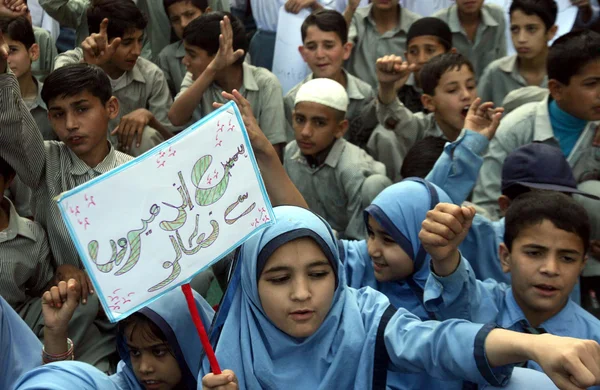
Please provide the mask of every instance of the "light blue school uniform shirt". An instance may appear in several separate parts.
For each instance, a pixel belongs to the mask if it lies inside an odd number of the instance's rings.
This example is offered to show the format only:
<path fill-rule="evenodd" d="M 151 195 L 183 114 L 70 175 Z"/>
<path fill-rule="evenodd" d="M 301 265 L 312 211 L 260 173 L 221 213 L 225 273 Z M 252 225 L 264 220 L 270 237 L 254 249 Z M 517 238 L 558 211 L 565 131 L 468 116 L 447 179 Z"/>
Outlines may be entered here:
<path fill-rule="evenodd" d="M 434 312 L 441 319 L 459 318 L 478 323 L 485 323 L 492 322 L 505 329 L 528 333 L 525 326 L 529 326 L 523 312 L 515 300 L 512 289 L 509 285 L 489 279 L 484 281 L 477 280 L 469 262 L 463 256 L 456 271 L 447 277 L 440 277 L 432 271 L 426 285 L 424 299 L 425 305 L 428 310 Z M 568 300 L 564 308 L 557 314 L 540 325 L 538 329 L 542 328 L 548 333 L 559 336 L 583 339 L 600 340 L 600 321 L 571 300 Z M 537 363 L 529 361 L 527 367 L 541 371 L 541 367 Z M 591 390 L 599 390 L 600 386 L 593 386 Z"/>

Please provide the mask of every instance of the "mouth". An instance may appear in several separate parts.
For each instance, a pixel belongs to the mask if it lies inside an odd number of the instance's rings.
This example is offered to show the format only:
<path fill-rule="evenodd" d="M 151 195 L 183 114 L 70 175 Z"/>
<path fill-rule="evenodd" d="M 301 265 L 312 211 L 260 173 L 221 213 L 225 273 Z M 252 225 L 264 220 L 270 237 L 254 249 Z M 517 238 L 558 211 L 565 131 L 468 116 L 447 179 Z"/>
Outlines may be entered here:
<path fill-rule="evenodd" d="M 372 260 L 372 264 L 375 272 L 380 272 L 385 268 L 389 266 L 385 263 L 381 262 L 377 262 Z"/>
<path fill-rule="evenodd" d="M 466 118 L 467 115 L 470 107 L 470 105 L 466 105 L 461 111 L 461 116 L 464 118 Z"/>
<path fill-rule="evenodd" d="M 163 382 L 162 381 L 154 380 L 144 380 L 142 382 L 146 389 L 156 389 L 162 386 Z"/>
<path fill-rule="evenodd" d="M 309 142 L 297 141 L 299 148 L 304 149 L 310 149 L 315 145 Z"/>
<path fill-rule="evenodd" d="M 539 294 L 545 296 L 552 296 L 559 292 L 559 289 L 553 286 L 545 284 L 537 284 L 539 285 L 534 285 L 534 287 Z"/>
<path fill-rule="evenodd" d="M 295 321 L 301 322 L 309 320 L 314 316 L 314 310 L 306 309 L 300 309 L 302 310 L 297 310 L 290 313 L 290 317 Z"/>
<path fill-rule="evenodd" d="M 521 47 L 516 49 L 518 53 L 527 53 L 531 50 L 529 48 Z"/>
<path fill-rule="evenodd" d="M 84 137 L 80 136 L 70 136 L 68 139 L 68 143 L 72 144 L 73 145 L 78 145 L 84 142 Z"/>

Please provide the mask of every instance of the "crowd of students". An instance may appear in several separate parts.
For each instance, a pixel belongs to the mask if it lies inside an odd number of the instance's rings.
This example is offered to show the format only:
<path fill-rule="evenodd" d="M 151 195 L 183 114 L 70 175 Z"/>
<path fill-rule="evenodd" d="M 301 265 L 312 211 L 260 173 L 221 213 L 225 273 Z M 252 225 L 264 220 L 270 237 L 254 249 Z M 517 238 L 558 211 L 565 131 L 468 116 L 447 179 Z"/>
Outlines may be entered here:
<path fill-rule="evenodd" d="M 512 0 L 505 8 L 479 0 L 433 1 L 347 0 L 39 0 L 40 7 L 62 27 L 76 29 L 74 47 L 59 54 L 51 33 L 33 24 L 26 0 L 0 0 L 0 195 L 0 368 L 0 389 L 454 389 L 504 387 L 523 388 L 600 389 L 600 57 L 600 34 L 594 31 L 600 13 L 596 1 L 570 0 L 579 11 L 572 31 L 557 38 L 558 4 L 553 0 Z M 177 288 L 115 325 L 107 320 L 54 200 L 59 194 L 106 173 L 155 147 L 230 100 L 238 105 L 277 220 L 193 282 L 196 304 L 224 373 L 212 374 L 182 292 Z M 312 73 L 284 95 L 278 78 L 271 71 L 279 7 L 295 14 L 307 7 L 311 12 L 302 23 L 300 53 Z M 220 305 L 211 308 L 204 297 L 215 276 L 225 293 Z M 511 44 L 517 54 L 506 56 Z"/>

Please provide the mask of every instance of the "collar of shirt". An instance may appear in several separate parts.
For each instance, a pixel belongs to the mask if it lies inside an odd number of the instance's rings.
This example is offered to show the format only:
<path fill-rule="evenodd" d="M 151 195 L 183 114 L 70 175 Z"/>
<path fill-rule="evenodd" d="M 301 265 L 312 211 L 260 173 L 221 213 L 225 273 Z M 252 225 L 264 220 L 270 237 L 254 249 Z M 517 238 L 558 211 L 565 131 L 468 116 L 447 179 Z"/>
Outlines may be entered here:
<path fill-rule="evenodd" d="M 0 243 L 13 240 L 18 235 L 29 239 L 35 242 L 37 240 L 35 235 L 28 225 L 27 220 L 19 216 L 11 201 L 5 196 L 0 203 L 0 206 L 9 214 L 9 225 L 4 231 L 0 231 Z"/>
<path fill-rule="evenodd" d="M 539 327 L 543 328 L 549 333 L 557 335 L 563 335 L 571 333 L 569 330 L 574 328 L 573 322 L 575 317 L 575 303 L 569 299 L 565 307 L 558 313 L 540 325 Z M 509 288 L 505 296 L 505 303 L 506 309 L 505 313 L 500 320 L 498 325 L 506 329 L 509 329 L 522 320 L 526 320 L 526 317 L 514 298 L 512 288 Z"/>
<path fill-rule="evenodd" d="M 505 57 L 498 60 L 499 62 L 498 68 L 504 72 L 508 74 L 515 80 L 525 87 L 527 86 L 527 83 L 520 73 L 518 67 L 517 54 Z M 540 85 L 542 86 L 547 84 L 547 74 Z"/>
<path fill-rule="evenodd" d="M 448 24 L 450 28 L 451 32 L 456 33 L 464 32 L 458 14 L 458 9 L 456 5 L 452 5 L 448 10 Z M 486 4 L 483 4 L 481 11 L 481 24 L 486 27 L 491 27 L 498 26 L 498 23 L 489 12 Z"/>
<path fill-rule="evenodd" d="M 71 149 L 67 148 L 71 156 L 71 164 L 70 172 L 72 175 L 79 176 L 84 175 L 90 171 L 93 171 L 99 174 L 103 174 L 108 172 L 114 168 L 116 164 L 116 154 L 114 149 L 112 145 L 107 141 L 109 145 L 109 151 L 107 155 L 102 162 L 99 163 L 96 167 L 92 168 L 90 167 L 78 157 Z"/>
<path fill-rule="evenodd" d="M 123 89 L 130 85 L 134 81 L 142 83 L 146 83 L 144 76 L 144 69 L 145 69 L 144 65 L 145 58 L 139 57 L 136 62 L 135 66 L 129 71 L 125 72 L 125 83 L 121 85 L 116 87 L 113 92 Z"/>
<path fill-rule="evenodd" d="M 407 33 L 412 23 L 412 21 L 404 8 L 399 5 L 399 22 L 396 27 L 392 30 L 391 30 L 381 35 L 390 37 L 395 36 L 401 32 Z M 376 31 L 376 22 L 373 18 L 372 14 L 372 10 L 373 4 L 369 4 L 369 6 L 362 8 L 362 15 L 358 14 L 361 16 L 369 22 Z M 361 10 L 361 8 L 358 9 Z"/>
<path fill-rule="evenodd" d="M 344 69 L 342 70 L 346 78 L 346 91 L 349 99 L 354 100 L 365 100 L 365 95 L 360 91 L 357 80 L 360 80 L 349 73 Z M 313 79 L 315 74 L 311 73 L 310 75 L 306 77 L 302 83 L 303 84 Z"/>
<path fill-rule="evenodd" d="M 543 141 L 554 138 L 554 135 L 551 124 L 548 106 L 551 98 L 549 94 L 540 102 L 538 104 L 536 111 L 535 121 L 533 135 L 533 141 Z"/>
<path fill-rule="evenodd" d="M 37 88 L 37 92 L 34 104 L 31 108 L 31 110 L 35 109 L 35 108 L 39 107 L 47 111 L 47 107 L 41 96 L 41 92 L 43 87 L 43 84 L 36 79 L 36 78 L 32 76 L 32 77 Z"/>
<path fill-rule="evenodd" d="M 327 165 L 335 169 L 337 165 L 345 148 L 347 140 L 340 138 L 335 141 L 328 154 L 323 165 Z M 299 148 L 298 149 L 291 158 L 293 160 L 300 160 L 308 165 L 305 156 L 303 156 Z M 315 168 L 319 169 L 320 167 Z"/>
<path fill-rule="evenodd" d="M 258 85 L 254 76 L 254 67 L 245 62 L 242 63 L 243 73 L 243 87 L 245 91 L 259 91 Z"/>

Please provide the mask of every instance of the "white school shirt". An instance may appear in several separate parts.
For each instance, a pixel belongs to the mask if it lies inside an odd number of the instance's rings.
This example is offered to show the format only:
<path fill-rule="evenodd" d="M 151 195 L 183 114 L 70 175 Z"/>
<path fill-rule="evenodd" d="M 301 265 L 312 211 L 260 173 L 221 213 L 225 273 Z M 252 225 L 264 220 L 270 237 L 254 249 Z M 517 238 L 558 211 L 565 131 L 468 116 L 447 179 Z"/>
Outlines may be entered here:
<path fill-rule="evenodd" d="M 286 0 L 249 0 L 252 8 L 252 13 L 258 30 L 273 32 L 276 32 L 278 23 L 278 17 L 280 8 L 285 5 Z M 337 0 L 318 0 L 318 3 L 322 5 L 323 7 L 333 9 Z"/>
<path fill-rule="evenodd" d="M 420 15 L 425 17 L 430 16 L 437 11 L 449 7 L 455 3 L 455 0 L 398 0 L 398 3 L 402 5 L 402 7 Z M 347 6 L 349 0 L 336 0 L 335 8 L 338 12 L 343 13 Z M 364 7 L 369 4 L 369 0 L 361 0 L 358 7 Z"/>

